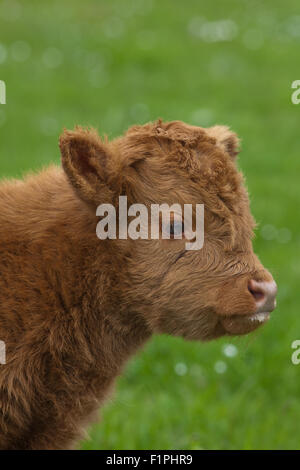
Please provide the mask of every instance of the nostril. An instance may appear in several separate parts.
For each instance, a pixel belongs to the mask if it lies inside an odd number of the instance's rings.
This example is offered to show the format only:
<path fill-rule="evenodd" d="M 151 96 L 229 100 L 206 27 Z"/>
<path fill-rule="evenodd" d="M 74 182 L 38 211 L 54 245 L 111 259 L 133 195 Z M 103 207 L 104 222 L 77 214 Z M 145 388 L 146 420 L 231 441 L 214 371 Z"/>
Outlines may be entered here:
<path fill-rule="evenodd" d="M 250 280 L 248 284 L 248 289 L 250 293 L 251 293 L 255 300 L 256 301 L 260 301 L 264 299 L 265 297 L 265 293 L 261 286 L 256 281 L 252 280 Z"/>
<path fill-rule="evenodd" d="M 251 279 L 248 283 L 248 288 L 249 292 L 252 296 L 255 301 L 257 309 L 256 311 L 257 313 L 262 312 L 269 312 L 273 311 L 276 306 L 276 299 L 275 301 L 277 291 L 277 287 L 276 283 L 272 280 L 273 281 L 258 281 Z"/>

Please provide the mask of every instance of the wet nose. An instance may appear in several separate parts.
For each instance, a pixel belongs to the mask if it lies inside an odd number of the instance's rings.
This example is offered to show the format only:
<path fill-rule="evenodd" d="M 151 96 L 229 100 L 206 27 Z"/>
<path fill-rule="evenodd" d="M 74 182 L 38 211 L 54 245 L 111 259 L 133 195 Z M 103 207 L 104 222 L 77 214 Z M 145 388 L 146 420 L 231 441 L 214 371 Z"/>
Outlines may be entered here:
<path fill-rule="evenodd" d="M 253 279 L 251 279 L 248 284 L 248 289 L 255 301 L 257 306 L 257 310 L 256 313 L 263 312 L 270 312 L 274 310 L 276 306 L 276 302 L 277 286 L 275 281 L 262 281 L 258 282 Z"/>

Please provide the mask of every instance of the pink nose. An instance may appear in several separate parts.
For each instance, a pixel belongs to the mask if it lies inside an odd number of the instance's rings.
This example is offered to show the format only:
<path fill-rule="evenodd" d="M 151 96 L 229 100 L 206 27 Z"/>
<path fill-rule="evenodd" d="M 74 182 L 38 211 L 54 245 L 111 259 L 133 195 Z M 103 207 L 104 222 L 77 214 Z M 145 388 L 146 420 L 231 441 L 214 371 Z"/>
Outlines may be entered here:
<path fill-rule="evenodd" d="M 263 312 L 270 312 L 274 310 L 276 306 L 276 302 L 277 286 L 275 281 L 262 281 L 258 282 L 253 279 L 248 282 L 248 290 L 252 295 L 257 305 L 257 309 L 256 313 Z"/>

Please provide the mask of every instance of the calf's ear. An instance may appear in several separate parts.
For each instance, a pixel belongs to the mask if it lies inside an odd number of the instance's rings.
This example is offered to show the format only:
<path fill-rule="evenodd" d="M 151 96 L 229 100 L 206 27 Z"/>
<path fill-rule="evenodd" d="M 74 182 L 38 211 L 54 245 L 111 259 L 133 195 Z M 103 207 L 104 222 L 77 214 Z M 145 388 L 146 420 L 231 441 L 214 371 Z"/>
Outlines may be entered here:
<path fill-rule="evenodd" d="M 225 151 L 234 159 L 235 159 L 239 152 L 239 146 L 240 142 L 238 136 L 233 132 L 226 126 L 221 125 L 217 125 L 206 129 L 206 130 L 210 137 L 214 137 L 216 140 L 216 145 L 221 148 Z"/>
<path fill-rule="evenodd" d="M 59 141 L 63 168 L 71 184 L 80 198 L 89 204 L 96 206 L 102 202 L 111 202 L 114 194 L 109 186 L 109 168 L 112 157 L 108 145 L 103 142 L 95 130 L 77 127 L 72 131 L 68 130 L 64 130 Z"/>

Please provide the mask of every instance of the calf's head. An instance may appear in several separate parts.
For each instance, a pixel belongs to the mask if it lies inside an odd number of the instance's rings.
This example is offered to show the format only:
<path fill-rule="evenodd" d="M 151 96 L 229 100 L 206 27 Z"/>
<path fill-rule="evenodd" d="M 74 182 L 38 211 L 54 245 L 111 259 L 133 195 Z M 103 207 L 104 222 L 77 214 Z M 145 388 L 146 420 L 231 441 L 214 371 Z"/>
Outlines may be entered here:
<path fill-rule="evenodd" d="M 110 142 L 101 140 L 95 131 L 78 128 L 63 133 L 60 140 L 63 168 L 76 193 L 94 212 L 96 219 L 96 209 L 99 204 L 110 203 L 117 207 L 120 194 L 128 197 L 128 205 L 140 203 L 150 209 L 151 204 L 180 204 L 204 205 L 204 244 L 200 250 L 186 250 L 186 239 L 150 239 L 121 239 L 98 241 L 114 256 L 123 255 L 121 269 L 124 301 L 128 307 L 142 318 L 153 332 L 179 335 L 189 339 L 209 340 L 224 335 L 238 335 L 250 332 L 266 321 L 275 306 L 276 285 L 271 275 L 263 266 L 253 251 L 252 244 L 254 221 L 249 209 L 249 202 L 242 175 L 238 170 L 235 161 L 238 150 L 238 137 L 225 126 L 216 126 L 206 129 L 185 124 L 179 121 L 165 123 L 160 121 L 142 126 L 134 126 L 123 136 Z M 170 224 L 171 234 L 175 224 L 182 223 L 174 213 Z"/>

